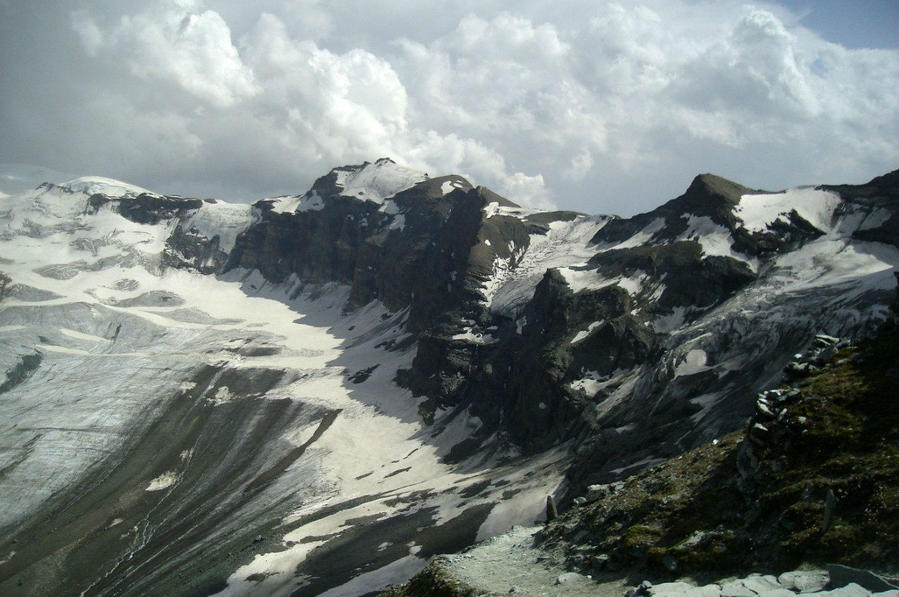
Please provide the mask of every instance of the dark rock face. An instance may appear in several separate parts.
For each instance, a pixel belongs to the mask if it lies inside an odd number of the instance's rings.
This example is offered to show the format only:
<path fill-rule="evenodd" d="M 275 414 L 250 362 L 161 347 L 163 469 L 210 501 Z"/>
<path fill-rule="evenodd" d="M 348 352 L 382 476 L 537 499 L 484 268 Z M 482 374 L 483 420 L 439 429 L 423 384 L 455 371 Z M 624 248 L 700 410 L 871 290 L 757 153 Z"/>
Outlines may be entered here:
<path fill-rule="evenodd" d="M 133 197 L 129 196 L 117 198 L 111 198 L 105 195 L 95 194 L 89 198 L 89 208 L 93 214 L 102 206 L 112 202 L 116 207 L 116 211 L 124 217 L 136 223 L 143 224 L 157 224 L 164 219 L 181 218 L 189 213 L 202 207 L 203 201 L 199 199 L 190 199 L 168 196 L 159 196 L 144 193 Z"/>
<path fill-rule="evenodd" d="M 424 180 L 377 202 L 343 185 L 372 164 L 338 167 L 316 181 L 306 194 L 292 198 L 299 207 L 284 210 L 275 199 L 254 204 L 255 219 L 226 254 L 217 235 L 209 238 L 184 223 L 204 205 L 200 200 L 145 195 L 116 199 L 98 195 L 90 198 L 91 210 L 111 201 L 124 216 L 141 223 L 178 218 L 162 258 L 163 265 L 216 273 L 236 268 L 256 269 L 275 284 L 294 276 L 303 283 L 342 283 L 352 288 L 346 308 L 351 310 L 377 299 L 393 311 L 408 310 L 407 327 L 419 344 L 412 368 L 400 372 L 397 381 L 427 399 L 420 412 L 427 421 L 442 406 L 480 418 L 484 424 L 469 444 L 500 435 L 531 451 L 579 437 L 581 455 L 571 475 L 579 484 L 603 481 L 590 471 L 617 469 L 676 453 L 722 431 L 737 428 L 754 406 L 740 397 L 778 379 L 791 354 L 806 347 L 819 329 L 843 327 L 827 294 L 761 299 L 750 316 L 733 307 L 713 314 L 749 288 L 764 284 L 763 275 L 779 256 L 807 245 L 825 233 L 792 209 L 760 229 L 746 229 L 737 209 L 744 194 L 765 194 L 710 174 L 698 175 L 683 194 L 652 211 L 629 218 L 612 218 L 591 237 L 592 257 L 572 268 L 576 274 L 607 282 L 574 288 L 561 270 L 548 267 L 532 291 L 513 310 L 492 309 L 484 289 L 497 280 L 498 263 L 513 276 L 532 243 L 548 237 L 553 229 L 583 216 L 570 212 L 516 214 L 514 204 L 455 175 Z M 898 245 L 899 170 L 858 186 L 822 187 L 842 197 L 833 218 L 868 218 L 851 233 L 854 238 Z M 731 250 L 707 254 L 702 226 L 724 237 Z M 684 365 L 690 353 L 699 365 Z M 373 165 L 390 167 L 390 160 L 379 160 Z"/>
<path fill-rule="evenodd" d="M 821 187 L 839 193 L 844 200 L 843 210 L 848 210 L 853 207 L 864 211 L 867 219 L 873 220 L 870 226 L 853 232 L 853 237 L 858 239 L 889 244 L 899 247 L 899 170 L 897 170 L 875 178 L 863 185 L 849 185 L 827 186 Z"/>
<path fill-rule="evenodd" d="M 220 236 L 214 236 L 211 240 L 193 230 L 186 230 L 181 226 L 176 226 L 168 239 L 162 257 L 163 266 L 194 270 L 204 274 L 212 274 L 222 271 L 228 260 L 228 254 L 220 249 Z"/>
<path fill-rule="evenodd" d="M 470 255 L 482 226 L 482 208 L 494 199 L 494 194 L 483 188 L 456 190 L 446 195 L 441 194 L 441 178 L 421 183 L 393 196 L 399 215 L 387 213 L 379 204 L 338 195 L 327 196 L 323 209 L 283 213 L 274 211 L 270 202 L 259 201 L 260 221 L 240 236 L 225 269 L 237 267 L 260 270 L 267 279 L 280 283 L 293 274 L 304 281 L 316 283 L 337 282 L 351 285 L 351 293 L 347 308 L 352 309 L 377 299 L 393 310 L 410 309 L 408 324 L 411 332 L 420 332 L 476 298 L 474 287 L 485 266 L 487 256 Z M 332 190 L 334 172 L 316 182 L 311 193 L 320 194 Z"/>
<path fill-rule="evenodd" d="M 392 197 L 397 210 L 388 214 L 379 204 L 343 196 L 336 170 L 315 182 L 310 192 L 324 198 L 323 209 L 280 214 L 260 203 L 261 220 L 239 239 L 226 267 L 259 268 L 268 279 L 279 281 L 294 273 L 303 281 L 351 283 L 350 309 L 377 298 L 393 310 L 409 309 L 408 327 L 418 338 L 418 352 L 411 369 L 400 373 L 397 381 L 428 399 L 421 411 L 427 421 L 438 406 L 465 410 L 483 421 L 482 440 L 498 430 L 523 447 L 535 451 L 574 437 L 587 438 L 583 470 L 611 467 L 654 441 L 658 456 L 679 452 L 716 430 L 735 428 L 753 407 L 729 396 L 748 383 L 754 388 L 778 375 L 789 354 L 804 347 L 815 332 L 803 322 L 763 331 L 767 348 L 756 350 L 743 369 L 673 375 L 684 353 L 676 347 L 691 339 L 654 326 L 653 320 L 680 312 L 684 323 L 700 320 L 759 279 L 759 270 L 730 255 L 705 254 L 700 238 L 688 236 L 691 219 L 706 219 L 729 235 L 732 252 L 763 264 L 824 234 L 794 210 L 759 231 L 748 231 L 734 210 L 744 194 L 764 194 L 712 175 L 699 175 L 684 194 L 653 211 L 626 219 L 613 218 L 591 238 L 597 252 L 579 271 L 611 279 L 643 278 L 643 288 L 634 294 L 613 283 L 598 289 L 573 290 L 560 272 L 550 268 L 517 314 L 491 310 L 482 293 L 500 259 L 513 271 L 532 240 L 548 233 L 553 223 L 571 221 L 579 215 L 563 212 L 516 216 L 484 210 L 488 204 L 513 205 L 485 189 L 465 187 L 446 194 L 440 190 L 447 177 L 424 181 Z M 760 342 L 751 323 L 730 315 L 702 324 L 715 337 L 713 350 L 734 356 L 742 342 Z M 896 194 L 889 175 L 866 186 L 839 188 L 848 197 Z M 616 247 L 644 230 L 651 230 L 648 239 Z M 651 426 L 634 426 L 647 416 L 646 404 L 653 404 Z M 396 212 L 403 215 L 403 226 L 396 226 Z M 891 205 L 881 197 L 876 208 Z M 704 423 L 693 420 L 703 411 Z"/>

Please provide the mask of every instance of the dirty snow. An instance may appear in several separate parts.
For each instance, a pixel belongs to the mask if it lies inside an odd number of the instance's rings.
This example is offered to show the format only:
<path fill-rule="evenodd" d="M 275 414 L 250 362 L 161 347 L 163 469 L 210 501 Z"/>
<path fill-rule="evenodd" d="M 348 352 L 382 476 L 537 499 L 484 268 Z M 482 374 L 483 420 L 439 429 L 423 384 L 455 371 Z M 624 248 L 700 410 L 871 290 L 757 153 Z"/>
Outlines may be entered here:
<path fill-rule="evenodd" d="M 206 203 L 181 225 L 183 230 L 194 230 L 201 235 L 209 239 L 219 235 L 219 250 L 228 253 L 233 249 L 237 236 L 249 228 L 255 221 L 254 208 L 247 204 L 235 204 L 218 201 L 214 203 Z"/>
<path fill-rule="evenodd" d="M 706 351 L 699 349 L 690 349 L 677 366 L 675 370 L 675 377 L 695 374 L 706 370 L 707 356 Z"/>
<path fill-rule="evenodd" d="M 597 252 L 588 242 L 609 219 L 604 217 L 577 216 L 574 220 L 550 222 L 547 234 L 531 234 L 527 248 L 518 249 L 512 247 L 513 259 L 496 258 L 491 276 L 482 286 L 485 303 L 495 312 L 512 315 L 519 310 L 533 297 L 533 293 L 547 269 L 558 267 L 570 267 L 583 264 Z"/>

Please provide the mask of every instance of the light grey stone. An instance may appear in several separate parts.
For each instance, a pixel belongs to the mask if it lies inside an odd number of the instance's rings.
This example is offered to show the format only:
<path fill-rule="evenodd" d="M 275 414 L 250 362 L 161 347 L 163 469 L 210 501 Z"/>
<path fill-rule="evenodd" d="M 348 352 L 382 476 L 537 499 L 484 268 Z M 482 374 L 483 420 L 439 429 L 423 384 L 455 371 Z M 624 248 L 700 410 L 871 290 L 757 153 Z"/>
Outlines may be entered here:
<path fill-rule="evenodd" d="M 566 572 L 556 577 L 555 582 L 556 585 L 560 585 L 582 578 L 582 575 L 574 572 Z"/>
<path fill-rule="evenodd" d="M 780 584 L 786 588 L 801 593 L 807 593 L 820 591 L 826 586 L 829 581 L 829 577 L 826 571 L 820 570 L 796 570 L 781 574 L 777 579 Z"/>
<path fill-rule="evenodd" d="M 756 597 L 756 592 L 746 587 L 743 580 L 736 580 L 723 583 L 721 586 L 721 593 L 722 597 Z"/>
<path fill-rule="evenodd" d="M 784 589 L 773 576 L 763 576 L 759 574 L 752 574 L 742 580 L 742 584 L 751 591 L 760 595 L 761 594 L 768 591 Z"/>
<path fill-rule="evenodd" d="M 855 583 L 850 583 L 844 586 L 827 591 L 823 591 L 815 593 L 816 597 L 870 597 L 871 591 Z"/>
<path fill-rule="evenodd" d="M 720 589 L 719 585 L 713 584 L 701 586 L 697 586 L 684 582 L 670 582 L 653 586 L 650 592 L 651 597 L 720 597 Z"/>

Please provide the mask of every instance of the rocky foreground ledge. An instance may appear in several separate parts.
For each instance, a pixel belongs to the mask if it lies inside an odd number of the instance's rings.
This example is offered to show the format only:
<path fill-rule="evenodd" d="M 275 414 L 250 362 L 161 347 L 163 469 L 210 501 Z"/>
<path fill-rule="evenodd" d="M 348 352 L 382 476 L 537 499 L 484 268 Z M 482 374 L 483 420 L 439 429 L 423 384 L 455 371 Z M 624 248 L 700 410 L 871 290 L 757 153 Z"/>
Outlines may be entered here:
<path fill-rule="evenodd" d="M 778 575 L 753 573 L 741 578 L 727 578 L 711 583 L 700 584 L 691 578 L 655 584 L 647 580 L 636 582 L 633 575 L 623 578 L 612 578 L 607 575 L 594 576 L 570 571 L 551 562 L 544 552 L 534 546 L 534 535 L 540 531 L 538 527 L 517 527 L 507 534 L 493 539 L 465 553 L 438 557 L 407 585 L 383 593 L 380 597 L 481 597 L 504 595 L 524 595 L 566 597 L 590 595 L 601 597 L 793 597 L 800 595 L 823 597 L 899 597 L 899 586 L 896 582 L 865 570 L 838 565 L 828 566 L 826 570 L 813 568 L 789 571 Z"/>
<path fill-rule="evenodd" d="M 820 334 L 808 352 L 797 356 L 787 367 L 784 386 L 760 393 L 746 428 L 615 483 L 591 486 L 558 518 L 547 508 L 551 520 L 542 527 L 518 528 L 462 554 L 438 557 L 407 585 L 384 594 L 391 597 L 460 596 L 507 594 L 651 597 L 789 597 L 798 594 L 856 597 L 878 594 L 899 597 L 899 542 L 899 413 L 894 406 L 899 387 L 899 299 L 890 318 L 875 337 L 854 345 Z"/>

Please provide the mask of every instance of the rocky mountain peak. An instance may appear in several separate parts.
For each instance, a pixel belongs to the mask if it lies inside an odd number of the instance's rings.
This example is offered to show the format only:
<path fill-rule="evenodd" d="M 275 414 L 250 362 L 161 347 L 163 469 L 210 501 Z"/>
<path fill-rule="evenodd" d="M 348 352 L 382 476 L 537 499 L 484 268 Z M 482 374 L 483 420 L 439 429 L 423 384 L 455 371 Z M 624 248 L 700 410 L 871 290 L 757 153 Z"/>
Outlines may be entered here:
<path fill-rule="evenodd" d="M 328 175 L 316 181 L 313 188 L 326 198 L 335 195 L 354 198 L 381 204 L 398 193 L 428 179 L 428 175 L 399 165 L 391 159 L 385 157 L 377 160 L 373 163 L 367 161 L 359 165 L 344 166 L 332 169 Z"/>
<path fill-rule="evenodd" d="M 748 188 L 740 184 L 716 175 L 708 173 L 704 173 L 696 176 L 691 183 L 683 197 L 694 199 L 722 199 L 734 205 L 738 204 L 743 195 L 751 193 L 758 193 L 763 191 L 753 190 Z"/>

